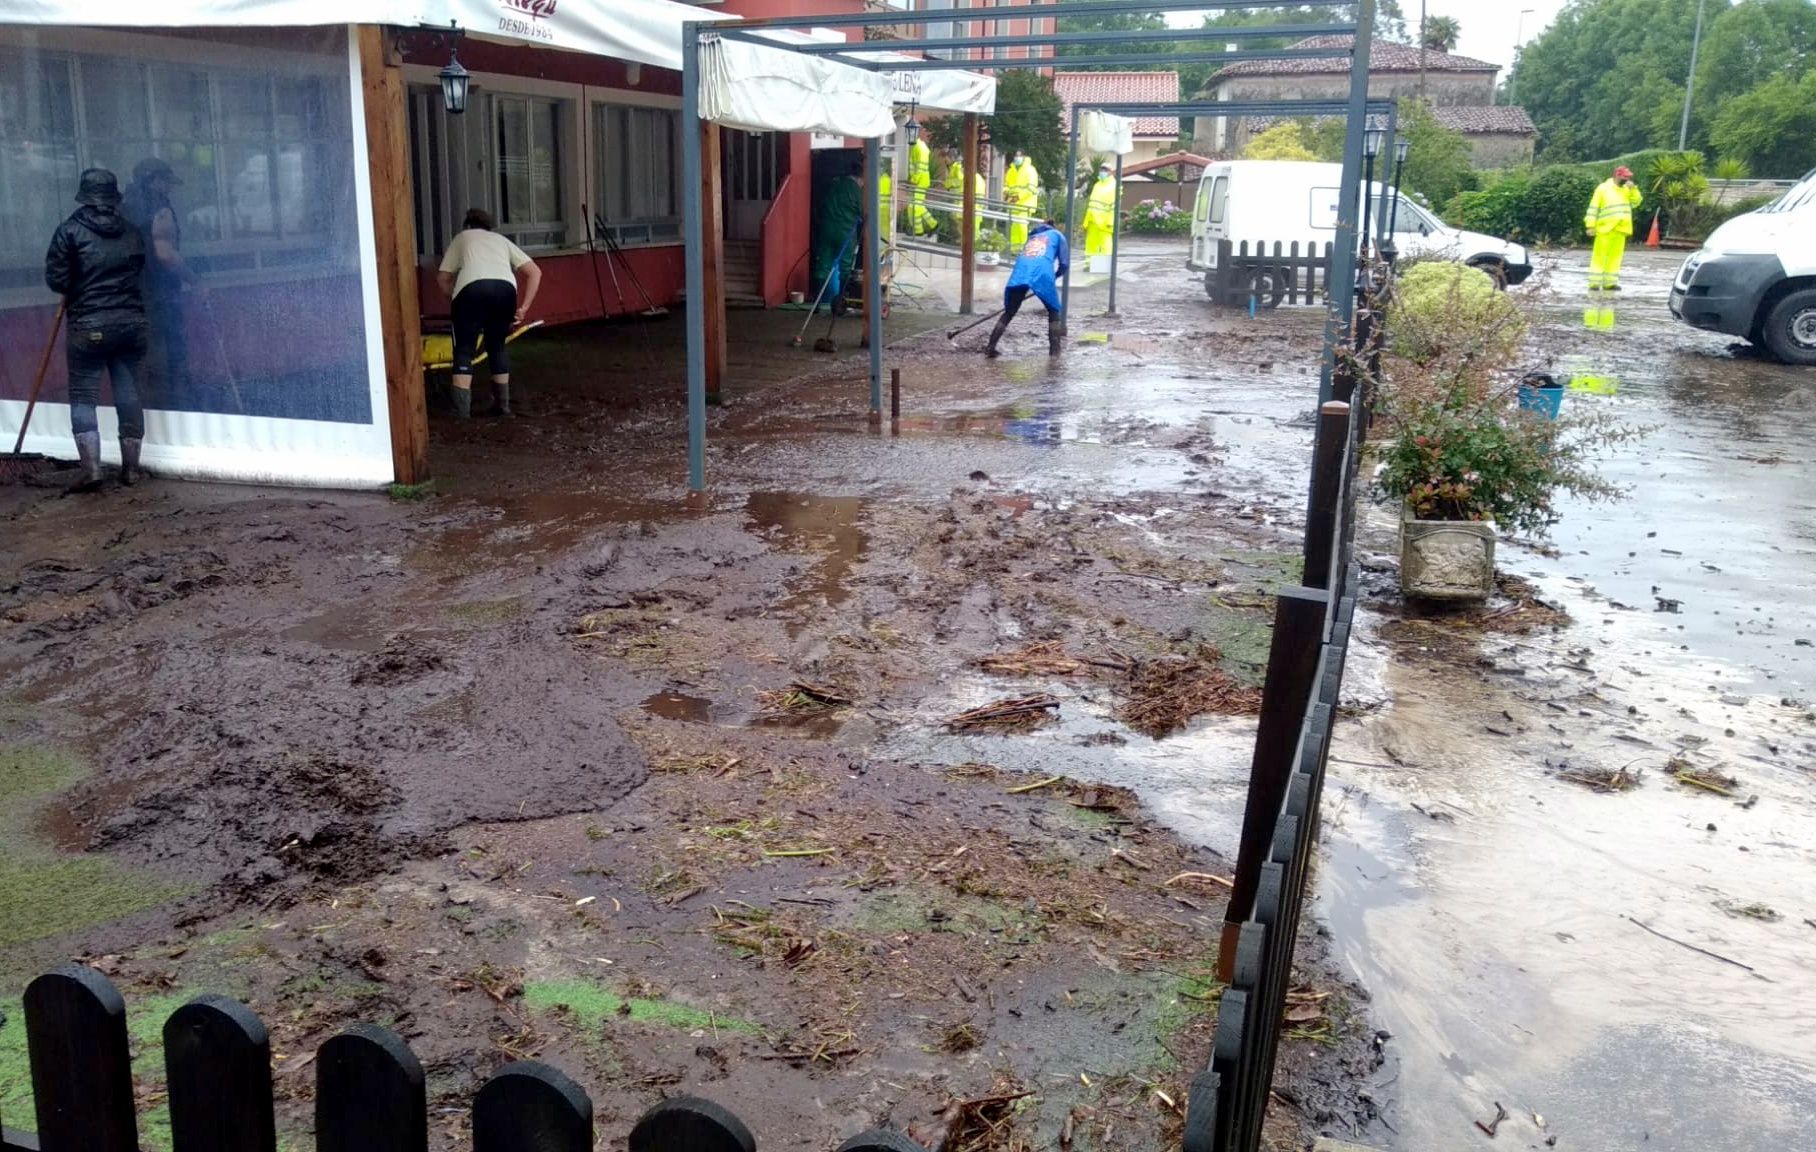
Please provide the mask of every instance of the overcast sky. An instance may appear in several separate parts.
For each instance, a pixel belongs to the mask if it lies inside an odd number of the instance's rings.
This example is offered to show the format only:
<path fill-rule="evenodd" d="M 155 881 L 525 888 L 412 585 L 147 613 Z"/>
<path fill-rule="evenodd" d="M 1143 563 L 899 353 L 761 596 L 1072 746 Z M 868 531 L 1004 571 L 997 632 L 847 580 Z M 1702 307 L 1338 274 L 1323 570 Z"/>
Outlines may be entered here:
<path fill-rule="evenodd" d="M 1448 15 L 1458 20 L 1462 32 L 1458 50 L 1460 54 L 1501 64 L 1504 68 L 1512 62 L 1516 35 L 1529 41 L 1545 27 L 1564 5 L 1563 0 L 1441 0 L 1426 0 L 1428 15 Z M 1197 26 L 1203 18 L 1200 13 L 1174 13 L 1169 16 L 1170 22 L 1178 26 Z M 1420 0 L 1400 0 L 1411 27 L 1419 20 Z M 1532 10 L 1524 18 L 1522 28 L 1522 9 Z"/>

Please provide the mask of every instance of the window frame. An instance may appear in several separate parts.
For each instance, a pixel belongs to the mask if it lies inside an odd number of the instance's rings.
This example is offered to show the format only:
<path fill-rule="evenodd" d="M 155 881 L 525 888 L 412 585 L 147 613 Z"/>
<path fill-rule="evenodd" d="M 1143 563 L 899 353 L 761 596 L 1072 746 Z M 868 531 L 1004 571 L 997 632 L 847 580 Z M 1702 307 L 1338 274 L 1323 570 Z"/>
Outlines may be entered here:
<path fill-rule="evenodd" d="M 619 98 L 630 94 L 613 90 L 610 95 L 591 100 L 589 114 L 592 169 L 590 184 L 596 224 L 622 248 L 671 246 L 683 243 L 685 199 L 681 172 L 681 116 L 678 104 Z M 615 199 L 606 183 L 621 169 L 616 156 L 608 156 L 607 117 L 623 116 L 626 127 L 633 122 L 633 113 L 659 115 L 666 119 L 671 133 L 669 195 L 673 209 L 669 214 L 633 213 L 613 218 L 608 207 Z M 628 142 L 634 151 L 635 140 Z"/>

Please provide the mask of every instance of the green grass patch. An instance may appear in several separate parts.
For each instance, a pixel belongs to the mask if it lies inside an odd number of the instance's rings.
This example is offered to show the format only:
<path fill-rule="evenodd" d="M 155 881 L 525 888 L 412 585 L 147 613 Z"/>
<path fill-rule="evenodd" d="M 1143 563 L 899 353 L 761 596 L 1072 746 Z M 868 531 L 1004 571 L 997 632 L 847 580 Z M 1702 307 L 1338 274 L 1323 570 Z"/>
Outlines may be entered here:
<path fill-rule="evenodd" d="M 436 482 L 432 479 L 415 484 L 404 484 L 394 483 L 387 486 L 385 490 L 391 500 L 403 502 L 417 502 L 426 500 L 436 495 Z"/>
<path fill-rule="evenodd" d="M 103 856 L 59 853 L 36 834 L 37 823 L 49 798 L 87 775 L 87 766 L 75 756 L 37 744 L 0 745 L 0 951 L 129 915 L 181 894 L 185 887 L 129 871 Z"/>
<path fill-rule="evenodd" d="M 562 1009 L 571 1014 L 576 1022 L 590 1029 L 595 1029 L 612 1020 L 620 1018 L 657 1027 L 689 1033 L 702 1030 L 761 1035 L 762 1029 L 753 1022 L 714 1013 L 671 1000 L 623 996 L 611 989 L 586 980 L 527 982 L 523 994 L 524 1003 L 536 1011 L 547 1012 Z"/>
<path fill-rule="evenodd" d="M 1035 932 L 1045 925 L 1040 916 L 985 897 L 941 891 L 929 892 L 912 887 L 868 894 L 853 910 L 850 927 L 855 931 L 872 936 L 903 936 L 945 931 L 966 934 L 981 932 Z"/>

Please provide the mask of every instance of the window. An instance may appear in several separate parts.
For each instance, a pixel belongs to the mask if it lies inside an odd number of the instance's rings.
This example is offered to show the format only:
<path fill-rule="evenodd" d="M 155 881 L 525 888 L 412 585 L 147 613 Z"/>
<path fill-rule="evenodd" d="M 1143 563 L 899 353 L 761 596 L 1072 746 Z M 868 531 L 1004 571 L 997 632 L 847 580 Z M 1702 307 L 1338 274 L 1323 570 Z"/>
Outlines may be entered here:
<path fill-rule="evenodd" d="M 1225 176 L 1218 176 L 1214 182 L 1210 200 L 1209 219 L 1212 224 L 1223 224 L 1226 218 L 1229 178 Z"/>
<path fill-rule="evenodd" d="M 496 197 L 498 230 L 525 249 L 559 247 L 566 242 L 567 227 L 562 210 L 560 126 L 563 102 L 524 96 L 494 95 Z"/>
<path fill-rule="evenodd" d="M 155 157 L 168 163 L 182 183 L 174 195 L 185 254 L 201 273 L 351 260 L 352 251 L 324 243 L 338 211 L 351 220 L 343 128 L 330 128 L 331 117 L 347 118 L 345 89 L 313 74 L 288 75 L 73 52 L 0 51 L 0 207 L 0 289 L 38 285 L 44 243 L 70 209 L 74 174 L 91 165 L 111 169 L 125 191 L 139 162 Z"/>
<path fill-rule="evenodd" d="M 594 109 L 599 224 L 620 244 L 668 243 L 679 239 L 681 230 L 680 181 L 678 165 L 679 113 L 667 108 L 601 104 Z"/>

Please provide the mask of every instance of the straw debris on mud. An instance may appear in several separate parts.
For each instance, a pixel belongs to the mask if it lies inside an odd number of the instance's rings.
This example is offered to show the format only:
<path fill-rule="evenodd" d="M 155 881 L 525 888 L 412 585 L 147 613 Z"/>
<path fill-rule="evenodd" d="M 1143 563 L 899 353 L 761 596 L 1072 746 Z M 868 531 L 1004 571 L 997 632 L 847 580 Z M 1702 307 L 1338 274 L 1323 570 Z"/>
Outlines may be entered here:
<path fill-rule="evenodd" d="M 1559 778 L 1600 793 L 1617 793 L 1629 791 L 1640 784 L 1642 773 L 1626 767 L 1619 768 L 1593 767 L 1564 767 L 1556 770 L 1555 775 Z"/>
<path fill-rule="evenodd" d="M 1158 739 L 1183 729 L 1191 719 L 1208 714 L 1251 714 L 1260 711 L 1261 691 L 1239 683 L 1220 667 L 1221 653 L 1210 646 L 1200 646 L 1190 654 L 1165 656 L 1141 662 L 1131 676 L 1120 717 L 1131 729 Z"/>

